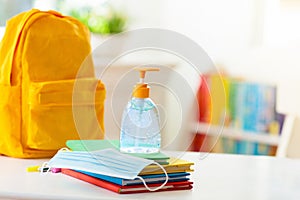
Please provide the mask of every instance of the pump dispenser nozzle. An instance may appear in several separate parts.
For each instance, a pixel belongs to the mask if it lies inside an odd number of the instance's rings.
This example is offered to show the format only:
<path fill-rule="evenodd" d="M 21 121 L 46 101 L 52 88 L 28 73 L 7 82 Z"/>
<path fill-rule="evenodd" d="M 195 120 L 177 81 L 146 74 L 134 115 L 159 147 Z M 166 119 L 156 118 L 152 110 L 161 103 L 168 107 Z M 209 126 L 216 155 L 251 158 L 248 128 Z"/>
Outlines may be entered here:
<path fill-rule="evenodd" d="M 140 81 L 134 86 L 132 97 L 125 108 L 123 113 L 120 134 L 120 151 L 127 153 L 141 153 L 145 154 L 152 153 L 156 153 L 160 151 L 161 143 L 161 138 L 159 118 L 159 114 L 158 109 L 156 105 L 149 96 L 150 89 L 146 83 L 144 83 L 145 74 L 149 71 L 159 71 L 159 68 L 140 67 L 135 69 L 139 71 Z"/>
<path fill-rule="evenodd" d="M 133 97 L 142 98 L 148 98 L 149 96 L 150 89 L 146 83 L 144 83 L 145 76 L 147 71 L 157 71 L 161 70 L 159 68 L 149 67 L 139 67 L 134 69 L 138 70 L 140 73 L 140 79 L 139 83 L 137 83 L 134 89 L 133 93 Z"/>

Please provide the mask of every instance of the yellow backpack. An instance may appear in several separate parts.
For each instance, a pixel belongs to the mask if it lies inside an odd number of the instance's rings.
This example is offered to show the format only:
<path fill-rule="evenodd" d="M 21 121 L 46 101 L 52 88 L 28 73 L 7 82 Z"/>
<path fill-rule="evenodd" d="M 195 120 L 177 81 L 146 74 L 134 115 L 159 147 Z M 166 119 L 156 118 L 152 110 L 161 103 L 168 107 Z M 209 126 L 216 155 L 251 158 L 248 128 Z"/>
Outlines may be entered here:
<path fill-rule="evenodd" d="M 0 44 L 0 153 L 9 156 L 23 158 L 37 158 L 53 156 L 57 150 L 65 146 L 66 140 L 75 139 L 104 139 L 104 126 L 103 121 L 104 110 L 105 88 L 101 81 L 95 78 L 94 67 L 90 56 L 91 50 L 89 40 L 89 32 L 86 27 L 75 19 L 53 11 L 44 12 L 34 9 L 15 16 L 7 22 L 5 34 Z"/>

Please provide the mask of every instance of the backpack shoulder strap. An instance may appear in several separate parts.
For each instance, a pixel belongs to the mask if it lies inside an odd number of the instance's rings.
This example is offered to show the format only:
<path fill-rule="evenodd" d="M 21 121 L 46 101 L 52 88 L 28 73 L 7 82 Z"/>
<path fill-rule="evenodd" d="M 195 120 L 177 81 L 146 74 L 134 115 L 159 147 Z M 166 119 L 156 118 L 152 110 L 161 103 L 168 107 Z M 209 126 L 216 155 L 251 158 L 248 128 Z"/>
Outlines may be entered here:
<path fill-rule="evenodd" d="M 12 85 L 11 80 L 11 75 L 13 64 L 14 57 L 19 43 L 21 34 L 26 24 L 31 17 L 32 16 L 40 12 L 40 11 L 36 9 L 33 9 L 27 12 L 24 12 L 12 18 L 8 21 L 7 22 L 5 33 L 2 40 L 0 44 L 0 84 L 5 85 L 7 86 Z"/>

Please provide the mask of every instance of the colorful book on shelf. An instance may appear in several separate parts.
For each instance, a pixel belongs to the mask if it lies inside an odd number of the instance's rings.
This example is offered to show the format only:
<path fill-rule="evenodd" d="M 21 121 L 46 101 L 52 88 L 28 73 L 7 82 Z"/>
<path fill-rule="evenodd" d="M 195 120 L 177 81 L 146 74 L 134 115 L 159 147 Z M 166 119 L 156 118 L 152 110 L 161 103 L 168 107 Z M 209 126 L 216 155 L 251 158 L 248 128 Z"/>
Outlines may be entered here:
<path fill-rule="evenodd" d="M 199 111 L 199 121 L 202 122 L 209 123 L 211 120 L 211 95 L 209 85 L 209 76 L 207 75 L 202 75 L 201 77 L 201 81 L 197 95 L 198 104 L 199 108 L 198 113 Z"/>
<path fill-rule="evenodd" d="M 199 119 L 198 117 L 199 122 L 209 123 L 211 119 L 211 99 L 209 87 L 209 76 L 207 75 L 201 75 L 200 78 L 201 82 L 200 80 L 199 88 L 197 94 L 198 109 Z M 196 133 L 201 133 L 199 134 L 195 134 L 191 147 L 192 152 L 193 151 L 203 151 L 207 152 L 210 151 L 210 146 L 211 146 L 209 141 L 205 134 L 205 131 L 200 132 L 198 129 Z"/>
<path fill-rule="evenodd" d="M 132 180 L 120 178 L 118 177 L 113 177 L 100 174 L 93 173 L 89 172 L 75 170 L 77 171 L 84 174 L 106 181 L 123 186 L 130 185 L 134 185 L 143 184 L 143 182 L 138 178 Z M 163 173 L 164 174 L 147 175 L 143 175 L 141 176 L 145 181 L 148 184 L 158 183 L 162 183 L 165 181 L 166 177 L 167 176 Z M 188 175 L 189 177 L 190 173 L 182 172 L 178 173 L 169 173 L 168 176 L 168 182 L 183 181 L 187 181 L 189 180 Z"/>
<path fill-rule="evenodd" d="M 211 121 L 210 123 L 214 125 L 226 125 L 228 120 L 227 112 L 228 106 L 227 100 L 228 98 L 228 79 L 225 75 L 219 74 L 212 74 L 211 76 L 210 74 L 210 79 L 209 83 L 210 83 L 211 105 Z M 211 147 L 213 147 L 212 151 L 215 152 L 222 152 L 222 151 L 224 147 L 222 139 L 220 141 L 218 136 L 211 136 L 210 139 L 210 143 Z M 221 133 L 221 128 L 220 131 Z"/>
<path fill-rule="evenodd" d="M 240 121 L 241 129 L 245 131 L 249 131 L 253 133 L 269 132 L 270 124 L 276 120 L 276 112 L 275 108 L 276 100 L 276 87 L 263 84 L 254 83 L 250 82 L 240 82 L 239 87 L 238 94 L 241 99 L 240 99 L 238 107 L 239 107 L 238 114 Z M 253 142 L 249 142 L 241 141 L 237 143 L 238 145 L 238 153 L 248 154 L 263 155 L 268 155 L 269 149 L 267 145 L 260 144 Z"/>
<path fill-rule="evenodd" d="M 149 192 L 145 187 L 144 185 L 139 185 L 141 184 L 135 185 L 130 185 L 124 186 L 109 182 L 95 177 L 84 174 L 80 172 L 68 169 L 62 169 L 62 173 L 78 179 L 95 185 L 105 189 L 107 189 L 114 192 L 122 194 L 137 193 Z M 176 182 L 168 182 L 164 187 L 156 191 L 163 191 L 182 190 L 187 190 L 192 189 L 193 185 L 192 187 L 193 182 L 189 181 L 180 181 Z M 147 185 L 151 188 L 155 188 L 161 185 L 161 183 L 156 183 Z"/>
<path fill-rule="evenodd" d="M 105 149 L 110 148 L 118 149 L 119 151 L 119 140 L 68 140 L 66 143 L 67 147 L 74 151 L 92 151 Z M 153 160 L 161 164 L 168 164 L 168 161 L 170 157 L 160 152 L 157 153 L 144 154 L 142 153 L 131 153 L 130 155 L 147 159 Z"/>
<path fill-rule="evenodd" d="M 216 125 L 225 124 L 226 120 L 227 105 L 228 93 L 228 81 L 226 76 L 218 74 L 214 74 L 210 76 L 210 85 L 211 105 L 211 124 Z"/>

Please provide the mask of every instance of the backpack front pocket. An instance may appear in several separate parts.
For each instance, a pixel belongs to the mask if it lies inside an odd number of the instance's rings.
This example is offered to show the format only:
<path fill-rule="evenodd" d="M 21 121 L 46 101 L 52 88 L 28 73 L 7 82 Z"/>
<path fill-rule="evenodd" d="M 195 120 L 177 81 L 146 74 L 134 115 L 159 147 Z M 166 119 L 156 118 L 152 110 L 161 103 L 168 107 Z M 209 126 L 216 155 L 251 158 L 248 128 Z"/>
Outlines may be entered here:
<path fill-rule="evenodd" d="M 31 149 L 54 150 L 64 147 L 67 140 L 74 139 L 103 139 L 104 135 L 104 109 L 105 89 L 101 81 L 91 78 L 84 79 L 56 81 L 32 83 L 30 87 L 27 110 L 23 114 L 23 120 L 28 120 L 27 126 L 25 130 L 27 130 L 27 134 L 24 134 L 26 146 Z"/>

